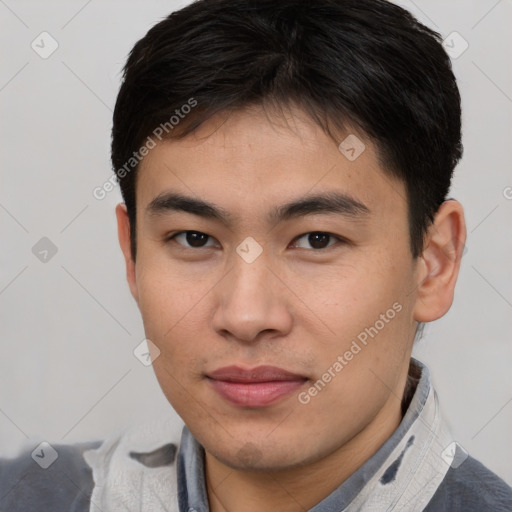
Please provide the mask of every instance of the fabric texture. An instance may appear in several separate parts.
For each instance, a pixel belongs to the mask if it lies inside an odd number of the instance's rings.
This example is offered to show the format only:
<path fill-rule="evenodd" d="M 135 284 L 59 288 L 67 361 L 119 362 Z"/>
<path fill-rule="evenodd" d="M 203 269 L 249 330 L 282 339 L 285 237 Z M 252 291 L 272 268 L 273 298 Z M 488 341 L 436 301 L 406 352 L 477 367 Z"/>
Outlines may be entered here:
<path fill-rule="evenodd" d="M 85 462 L 83 455 L 85 451 L 99 447 L 102 441 L 92 441 L 90 442 L 71 445 L 52 445 L 59 457 L 49 466 L 45 469 L 37 464 L 31 454 L 38 444 L 34 442 L 34 448 L 22 452 L 18 457 L 11 459 L 0 459 L 0 512 L 84 512 L 89 510 L 90 502 L 93 486 L 92 473 L 90 468 Z"/>
<path fill-rule="evenodd" d="M 176 418 L 164 416 L 140 425 L 135 425 L 113 434 L 104 440 L 72 445 L 52 445 L 59 457 L 46 469 L 41 468 L 31 449 L 12 459 L 0 459 L 0 512 L 29 512 L 33 511 L 72 512 L 148 511 L 157 512 L 209 512 L 204 470 L 204 450 L 184 424 L 176 424 Z M 445 512 L 512 512 L 512 488 L 470 455 L 453 439 L 440 415 L 437 396 L 432 386 L 428 369 L 413 358 L 411 370 L 421 375 L 402 422 L 393 434 L 369 460 L 328 496 L 308 512 L 404 511 Z"/>

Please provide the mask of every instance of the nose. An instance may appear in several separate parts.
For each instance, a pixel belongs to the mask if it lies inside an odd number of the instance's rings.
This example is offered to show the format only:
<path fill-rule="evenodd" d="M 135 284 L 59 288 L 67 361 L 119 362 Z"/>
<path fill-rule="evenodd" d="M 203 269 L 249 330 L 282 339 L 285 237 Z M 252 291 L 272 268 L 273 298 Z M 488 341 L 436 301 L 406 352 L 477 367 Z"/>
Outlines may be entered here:
<path fill-rule="evenodd" d="M 268 337 L 286 335 L 291 329 L 293 320 L 289 301 L 292 295 L 285 285 L 275 269 L 271 269 L 265 257 L 261 256 L 249 264 L 237 255 L 234 259 L 234 266 L 214 289 L 216 309 L 212 319 L 213 327 L 217 333 L 225 337 L 230 337 L 244 343 L 256 342 L 258 338 L 263 336 Z"/>

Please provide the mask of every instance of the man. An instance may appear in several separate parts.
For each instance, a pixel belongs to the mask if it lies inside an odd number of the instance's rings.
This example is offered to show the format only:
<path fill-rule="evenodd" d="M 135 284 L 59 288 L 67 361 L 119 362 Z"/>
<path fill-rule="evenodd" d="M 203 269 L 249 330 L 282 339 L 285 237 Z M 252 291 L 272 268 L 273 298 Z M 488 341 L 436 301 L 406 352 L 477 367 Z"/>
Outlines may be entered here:
<path fill-rule="evenodd" d="M 165 421 L 126 430 L 101 441 L 60 447 L 60 458 L 43 473 L 23 458 L 2 463 L 4 510 L 131 510 L 216 512 L 401 510 L 408 511 L 503 511 L 512 509 L 512 489 L 457 444 L 442 421 L 427 367 L 411 357 L 413 342 L 422 324 L 442 317 L 451 305 L 466 235 L 462 206 L 447 196 L 453 171 L 461 156 L 460 97 L 448 58 L 438 35 L 416 21 L 408 12 L 383 0 L 200 0 L 176 12 L 151 29 L 130 53 L 114 114 L 112 160 L 125 202 L 116 207 L 119 239 L 131 292 L 140 309 L 155 373 L 166 397 L 185 423 L 181 438 L 173 438 Z"/>

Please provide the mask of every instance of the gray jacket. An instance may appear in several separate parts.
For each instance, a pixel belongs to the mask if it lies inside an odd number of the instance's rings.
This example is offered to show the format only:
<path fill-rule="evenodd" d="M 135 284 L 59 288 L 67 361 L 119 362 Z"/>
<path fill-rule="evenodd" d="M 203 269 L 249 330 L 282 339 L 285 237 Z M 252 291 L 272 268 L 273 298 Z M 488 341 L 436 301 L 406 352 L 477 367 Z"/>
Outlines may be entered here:
<path fill-rule="evenodd" d="M 104 440 L 64 445 L 40 445 L 12 459 L 0 459 L 0 512 L 95 512 L 134 511 L 209 512 L 204 475 L 204 450 L 184 425 L 180 438 L 170 435 L 169 420 L 157 420 L 142 426 L 133 426 Z M 413 360 L 421 369 L 421 376 L 405 416 L 395 432 L 368 461 L 328 496 L 312 508 L 310 512 L 394 511 L 457 512 L 512 512 L 512 488 L 496 475 L 468 454 L 451 436 L 440 416 L 436 395 L 432 387 L 428 370 L 421 362 Z"/>

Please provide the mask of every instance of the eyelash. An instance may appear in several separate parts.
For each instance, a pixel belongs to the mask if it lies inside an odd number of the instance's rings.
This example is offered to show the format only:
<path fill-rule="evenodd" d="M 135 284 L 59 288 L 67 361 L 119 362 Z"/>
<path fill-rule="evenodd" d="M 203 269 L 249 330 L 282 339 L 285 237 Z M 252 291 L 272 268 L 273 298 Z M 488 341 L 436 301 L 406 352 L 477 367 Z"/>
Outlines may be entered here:
<path fill-rule="evenodd" d="M 208 238 L 213 239 L 213 237 L 202 232 L 191 230 L 187 230 L 185 231 L 181 231 L 169 236 L 165 239 L 165 243 L 175 242 L 183 248 L 186 249 L 202 249 L 207 248 L 212 246 L 199 247 L 195 247 L 185 246 L 175 241 L 175 238 L 181 235 L 189 233 L 197 233 L 201 235 L 206 235 Z M 328 232 L 320 231 L 310 231 L 302 234 L 296 237 L 293 241 L 295 242 L 306 236 L 313 234 L 317 234 L 326 235 L 337 240 L 340 244 L 349 244 L 349 241 L 341 237 Z M 311 249 L 305 249 L 314 252 L 321 252 L 326 250 L 332 247 L 337 244 L 330 244 L 325 247 L 318 249 L 313 248 Z M 298 249 L 304 249 L 303 247 Z"/>

